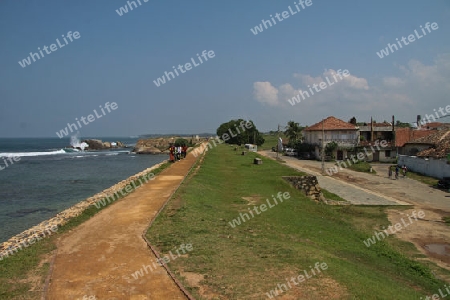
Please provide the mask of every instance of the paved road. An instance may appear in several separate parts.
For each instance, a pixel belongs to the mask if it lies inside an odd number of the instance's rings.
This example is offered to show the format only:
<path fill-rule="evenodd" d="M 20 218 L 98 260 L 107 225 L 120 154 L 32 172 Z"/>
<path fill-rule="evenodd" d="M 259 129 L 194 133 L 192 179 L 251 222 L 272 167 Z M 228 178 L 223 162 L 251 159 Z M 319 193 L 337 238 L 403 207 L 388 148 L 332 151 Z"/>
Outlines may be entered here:
<path fill-rule="evenodd" d="M 282 159 L 285 160 L 287 165 L 304 172 L 317 176 L 320 186 L 329 191 L 336 194 L 354 204 L 367 205 L 401 205 L 410 204 L 431 209 L 439 209 L 450 213 L 450 201 L 449 194 L 408 178 L 401 178 L 394 180 L 387 178 L 387 165 L 374 167 L 380 171 L 377 175 L 352 171 L 344 168 L 332 176 L 325 176 L 321 175 L 321 161 L 302 160 L 292 157 L 283 156 Z M 272 158 L 276 156 L 276 152 L 263 151 L 259 154 Z M 334 167 L 334 163 L 326 162 L 325 169 Z M 385 170 L 383 173 L 383 166 Z"/>

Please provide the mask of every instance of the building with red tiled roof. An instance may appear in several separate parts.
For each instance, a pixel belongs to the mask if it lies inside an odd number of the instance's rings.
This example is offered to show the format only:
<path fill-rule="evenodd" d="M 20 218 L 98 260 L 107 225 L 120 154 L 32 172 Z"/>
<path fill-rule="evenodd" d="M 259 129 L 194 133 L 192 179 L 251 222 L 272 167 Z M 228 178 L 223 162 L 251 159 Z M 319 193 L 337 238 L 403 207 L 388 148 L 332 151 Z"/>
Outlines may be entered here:
<path fill-rule="evenodd" d="M 442 130 L 434 133 L 434 134 L 423 137 L 413 141 L 407 144 L 416 145 L 420 145 L 429 146 L 428 148 L 418 152 L 417 155 L 419 157 L 432 157 L 438 159 L 447 157 L 450 152 L 450 130 Z"/>
<path fill-rule="evenodd" d="M 303 134 L 305 143 L 316 145 L 316 157 L 320 157 L 320 154 L 322 146 L 322 141 L 325 147 L 328 143 L 335 142 L 338 146 L 332 155 L 337 159 L 342 159 L 347 156 L 347 152 L 354 149 L 358 145 L 359 139 L 359 131 L 357 126 L 334 117 L 333 115 L 323 120 L 304 129 Z"/>
<path fill-rule="evenodd" d="M 422 137 L 425 137 L 434 133 L 436 133 L 436 131 L 430 130 L 415 130 L 411 128 L 396 128 L 395 133 L 395 146 L 398 147 L 402 147 L 407 143 Z M 405 154 L 407 153 L 403 153 L 401 154 Z"/>
<path fill-rule="evenodd" d="M 410 142 L 406 143 L 404 147 L 408 155 L 399 155 L 399 164 L 405 164 L 410 170 L 421 173 L 425 175 L 438 178 L 449 177 L 450 175 L 450 166 L 448 157 L 450 153 L 450 129 L 445 130 L 428 130 L 434 134 L 422 137 Z"/>
<path fill-rule="evenodd" d="M 323 129 L 326 130 L 330 131 L 341 130 L 346 130 L 355 131 L 359 128 L 355 125 L 344 121 L 334 117 L 335 116 L 330 116 L 323 120 L 308 127 L 303 130 L 306 131 L 322 131 L 322 123 L 323 125 Z"/>
<path fill-rule="evenodd" d="M 432 122 L 428 122 L 430 123 L 418 124 L 421 125 L 417 128 L 419 129 L 432 130 L 441 130 L 448 129 L 450 128 L 450 124 L 448 123 Z"/>
<path fill-rule="evenodd" d="M 394 128 L 391 123 L 386 122 L 380 123 L 372 122 L 374 123 L 369 122 L 359 127 L 360 140 L 357 151 L 366 153 L 365 150 L 369 149 L 368 154 L 365 159 L 371 161 L 393 162 L 396 158 L 397 151 L 396 150 L 394 140 Z"/>

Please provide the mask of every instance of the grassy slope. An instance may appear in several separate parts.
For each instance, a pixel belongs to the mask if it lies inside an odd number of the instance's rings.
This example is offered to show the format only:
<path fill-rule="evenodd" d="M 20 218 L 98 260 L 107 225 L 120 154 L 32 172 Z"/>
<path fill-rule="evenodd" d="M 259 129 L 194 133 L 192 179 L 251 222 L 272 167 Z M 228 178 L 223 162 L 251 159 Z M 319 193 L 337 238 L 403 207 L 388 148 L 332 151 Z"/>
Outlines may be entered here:
<path fill-rule="evenodd" d="M 183 185 L 150 229 L 147 236 L 165 254 L 182 244 L 191 243 L 194 248 L 187 258 L 180 258 L 170 262 L 170 268 L 177 273 L 181 270 L 205 275 L 202 283 L 211 294 L 220 295 L 221 299 L 261 299 L 279 283 L 284 283 L 287 277 L 296 276 L 317 262 L 325 262 L 330 267 L 321 275 L 302 283 L 311 290 L 316 285 L 317 297 L 324 297 L 319 293 L 324 289 L 320 280 L 332 277 L 343 290 L 341 299 L 417 299 L 421 296 L 434 293 L 443 283 L 435 280 L 428 269 L 419 263 L 411 260 L 394 249 L 411 249 L 411 245 L 391 237 L 368 248 L 362 242 L 373 234 L 373 228 L 389 225 L 383 207 L 328 206 L 316 204 L 286 183 L 280 176 L 300 174 L 276 162 L 263 158 L 263 165 L 252 165 L 254 153 L 244 156 L 238 155 L 227 146 L 221 146 L 209 151 L 197 174 Z M 280 191 L 289 191 L 291 198 L 233 229 L 228 223 L 249 207 L 247 201 L 241 198 L 257 195 L 261 197 L 260 203 Z M 198 288 L 192 288 L 180 277 L 196 297 L 200 299 Z M 295 293 L 296 286 L 287 293 Z"/>
<path fill-rule="evenodd" d="M 428 185 L 433 186 L 437 186 L 439 179 L 438 179 L 417 173 L 410 171 L 409 172 L 408 170 L 407 175 L 408 178 L 416 180 Z M 398 175 L 401 176 L 403 176 L 402 175 Z M 399 173 L 401 174 L 401 172 Z"/>
<path fill-rule="evenodd" d="M 264 144 L 258 147 L 258 150 L 271 150 L 272 148 L 277 146 L 278 137 L 279 136 L 275 135 L 264 134 L 263 137 L 265 140 Z M 284 134 L 280 133 L 280 137 L 284 138 Z"/>

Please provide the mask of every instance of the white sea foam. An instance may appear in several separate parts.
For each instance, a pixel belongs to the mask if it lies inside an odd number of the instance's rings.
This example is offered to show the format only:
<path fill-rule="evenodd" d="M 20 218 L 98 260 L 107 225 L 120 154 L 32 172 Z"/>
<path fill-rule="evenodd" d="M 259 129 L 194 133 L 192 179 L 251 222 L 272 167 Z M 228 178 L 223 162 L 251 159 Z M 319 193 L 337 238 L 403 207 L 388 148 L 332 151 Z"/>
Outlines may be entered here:
<path fill-rule="evenodd" d="M 66 152 L 62 149 L 53 151 L 45 152 L 16 152 L 4 153 L 0 153 L 0 157 L 24 157 L 43 156 L 50 155 L 65 154 Z"/>

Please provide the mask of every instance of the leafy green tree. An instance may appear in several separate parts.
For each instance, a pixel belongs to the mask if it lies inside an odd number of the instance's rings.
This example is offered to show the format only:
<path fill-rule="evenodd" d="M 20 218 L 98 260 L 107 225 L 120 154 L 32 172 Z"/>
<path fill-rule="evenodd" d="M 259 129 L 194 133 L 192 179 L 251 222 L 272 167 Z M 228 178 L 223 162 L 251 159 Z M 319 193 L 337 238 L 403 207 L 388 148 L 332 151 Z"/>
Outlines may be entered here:
<path fill-rule="evenodd" d="M 395 124 L 396 127 L 400 127 L 407 128 L 411 127 L 411 124 L 409 123 L 404 123 L 399 120 L 397 120 Z"/>
<path fill-rule="evenodd" d="M 216 131 L 217 135 L 227 143 L 240 145 L 248 143 L 255 144 L 259 146 L 264 143 L 264 139 L 261 134 L 256 128 L 252 120 L 246 121 L 242 119 L 238 119 L 236 120 L 231 120 L 227 122 L 220 125 Z"/>
<path fill-rule="evenodd" d="M 297 150 L 298 153 L 302 153 L 306 152 L 311 153 L 309 152 L 314 152 L 315 148 L 315 146 L 311 144 L 300 142 L 302 141 L 297 141 L 294 146 L 293 148 Z"/>
<path fill-rule="evenodd" d="M 183 147 L 184 146 L 190 146 L 190 142 L 189 144 L 188 140 L 181 138 L 180 138 L 176 140 L 174 144 L 174 146 L 178 147 L 179 146 Z"/>
<path fill-rule="evenodd" d="M 335 149 L 336 150 L 338 146 L 338 144 L 337 143 L 333 141 L 333 142 L 328 143 L 325 147 L 325 153 L 326 155 L 330 155 L 331 156 Z"/>
<path fill-rule="evenodd" d="M 296 144 L 298 140 L 301 140 L 302 136 L 301 132 L 303 129 L 298 122 L 290 121 L 287 123 L 287 127 L 286 125 L 284 133 L 289 139 L 289 143 L 291 147 L 292 146 Z"/>

